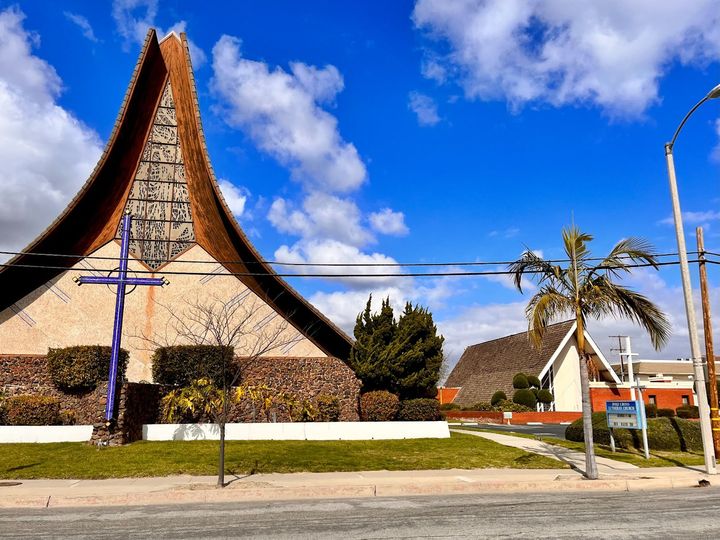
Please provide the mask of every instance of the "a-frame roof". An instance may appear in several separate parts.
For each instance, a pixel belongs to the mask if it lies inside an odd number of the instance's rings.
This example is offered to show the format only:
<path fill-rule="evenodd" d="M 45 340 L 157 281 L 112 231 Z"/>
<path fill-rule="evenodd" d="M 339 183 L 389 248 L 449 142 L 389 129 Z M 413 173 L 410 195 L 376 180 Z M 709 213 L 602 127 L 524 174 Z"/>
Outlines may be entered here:
<path fill-rule="evenodd" d="M 0 312 L 100 247 L 117 238 L 119 222 L 127 204 L 142 154 L 165 88 L 170 84 L 174 98 L 173 104 L 184 163 L 184 178 L 193 219 L 194 241 L 224 266 L 229 273 L 244 274 L 238 278 L 327 354 L 347 360 L 352 340 L 304 299 L 266 264 L 243 232 L 223 198 L 211 167 L 201 124 L 197 96 L 186 36 L 172 33 L 158 43 L 155 31 L 151 29 L 148 34 L 114 127 L 101 158 L 87 181 L 59 217 L 35 240 L 0 270 Z M 39 254 L 69 254 L 75 257 L 48 257 Z"/>
<path fill-rule="evenodd" d="M 446 382 L 444 386 L 461 388 L 454 400 L 455 403 L 468 406 L 479 402 L 489 402 L 494 391 L 503 390 L 510 398 L 513 392 L 511 379 L 519 372 L 542 377 L 575 331 L 575 322 L 571 320 L 547 326 L 541 348 L 533 347 L 526 332 L 514 334 L 467 347 Z M 614 373 L 598 348 L 587 332 L 585 333 L 588 351 L 612 377 Z"/>

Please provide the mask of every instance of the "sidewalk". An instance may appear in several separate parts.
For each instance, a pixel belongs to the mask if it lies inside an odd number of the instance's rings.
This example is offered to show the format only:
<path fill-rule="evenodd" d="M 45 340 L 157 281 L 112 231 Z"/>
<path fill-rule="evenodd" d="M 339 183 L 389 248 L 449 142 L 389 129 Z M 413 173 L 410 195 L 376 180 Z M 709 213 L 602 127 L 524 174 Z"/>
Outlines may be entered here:
<path fill-rule="evenodd" d="M 482 431 L 451 429 L 455 432 L 484 438 L 506 446 L 510 446 L 558 460 L 567 464 L 573 468 L 584 472 L 586 454 L 538 440 Z M 635 465 L 602 457 L 595 457 L 599 474 L 613 474 L 620 471 L 637 470 L 640 469 Z"/>
<path fill-rule="evenodd" d="M 227 476 L 228 486 L 224 489 L 215 488 L 216 477 L 177 476 L 158 478 L 136 478 L 101 480 L 27 480 L 16 486 L 3 485 L 13 481 L 0 482 L 0 507 L 54 507 L 204 503 L 242 501 L 421 495 L 436 495 L 498 492 L 599 491 L 636 491 L 679 488 L 697 486 L 699 480 L 708 476 L 696 469 L 664 467 L 619 471 L 612 475 L 602 474 L 599 480 L 589 481 L 576 471 L 565 469 L 532 470 L 502 469 L 445 470 L 267 474 L 239 477 Z"/>

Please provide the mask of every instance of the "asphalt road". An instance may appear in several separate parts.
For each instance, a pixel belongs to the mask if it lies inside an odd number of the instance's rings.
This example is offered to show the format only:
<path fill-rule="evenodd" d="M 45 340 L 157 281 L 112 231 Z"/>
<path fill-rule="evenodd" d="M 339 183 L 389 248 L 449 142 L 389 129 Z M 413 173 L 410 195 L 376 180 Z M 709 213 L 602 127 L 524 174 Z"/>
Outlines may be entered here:
<path fill-rule="evenodd" d="M 720 487 L 651 492 L 507 494 L 460 496 L 345 499 L 312 501 L 229 503 L 206 505 L 190 505 L 72 509 L 0 509 L 0 535 L 4 538 L 171 538 L 175 539 L 240 537 L 304 539 L 405 538 L 647 538 L 718 538 L 720 527 Z"/>
<path fill-rule="evenodd" d="M 465 429 L 469 427 L 475 429 L 482 429 L 512 433 L 517 433 L 530 434 L 565 439 L 565 432 L 567 425 L 552 424 L 540 425 L 507 425 L 485 424 L 469 425 L 467 424 L 461 427 Z M 451 428 L 455 426 L 451 424 Z"/>

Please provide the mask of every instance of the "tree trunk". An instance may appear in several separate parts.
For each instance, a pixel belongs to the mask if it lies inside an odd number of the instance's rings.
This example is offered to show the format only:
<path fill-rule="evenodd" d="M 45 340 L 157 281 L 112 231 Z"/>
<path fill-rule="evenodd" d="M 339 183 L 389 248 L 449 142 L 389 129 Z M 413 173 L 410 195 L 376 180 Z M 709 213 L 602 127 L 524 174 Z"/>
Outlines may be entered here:
<path fill-rule="evenodd" d="M 225 486 L 224 478 L 225 460 L 225 423 L 224 418 L 219 422 L 220 434 L 219 461 L 218 471 L 218 475 L 217 488 L 224 488 Z"/>
<path fill-rule="evenodd" d="M 588 479 L 593 480 L 598 479 L 598 473 L 594 449 L 593 431 L 592 422 L 592 411 L 590 397 L 589 378 L 588 365 L 589 357 L 585 351 L 584 327 L 582 317 L 578 313 L 577 320 L 577 338 L 580 366 L 580 375 L 582 406 L 583 427 L 585 446 L 585 475 Z"/>

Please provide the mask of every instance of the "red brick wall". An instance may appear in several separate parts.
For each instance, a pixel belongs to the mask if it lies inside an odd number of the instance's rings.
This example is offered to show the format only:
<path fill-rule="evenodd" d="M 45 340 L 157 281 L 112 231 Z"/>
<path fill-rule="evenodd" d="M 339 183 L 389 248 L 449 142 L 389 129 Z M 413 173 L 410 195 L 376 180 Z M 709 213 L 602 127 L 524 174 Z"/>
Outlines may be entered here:
<path fill-rule="evenodd" d="M 663 408 L 676 409 L 683 405 L 682 398 L 683 395 L 688 396 L 690 405 L 695 405 L 693 394 L 691 389 L 647 389 L 643 391 L 643 398 L 645 403 L 649 403 L 649 395 L 657 396 L 655 402 L 658 408 Z M 591 402 L 593 411 L 598 412 L 604 412 L 606 408 L 605 402 L 612 400 L 630 400 L 630 390 L 625 388 L 621 389 L 613 388 L 591 388 Z"/>
<path fill-rule="evenodd" d="M 532 422 L 538 422 L 546 424 L 557 424 L 567 422 L 571 422 L 580 418 L 581 412 L 552 412 L 514 412 L 509 423 L 518 425 L 526 424 Z M 445 411 L 447 419 L 465 419 L 482 423 L 508 423 L 504 418 L 503 413 L 495 411 Z"/>

